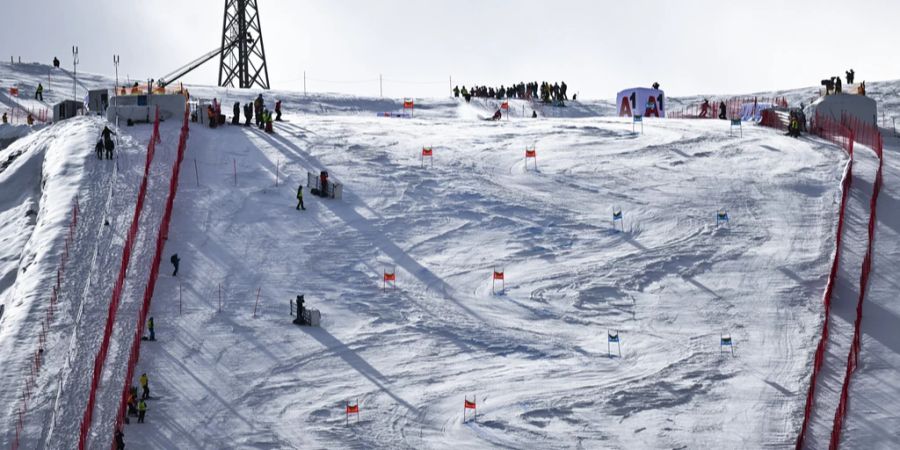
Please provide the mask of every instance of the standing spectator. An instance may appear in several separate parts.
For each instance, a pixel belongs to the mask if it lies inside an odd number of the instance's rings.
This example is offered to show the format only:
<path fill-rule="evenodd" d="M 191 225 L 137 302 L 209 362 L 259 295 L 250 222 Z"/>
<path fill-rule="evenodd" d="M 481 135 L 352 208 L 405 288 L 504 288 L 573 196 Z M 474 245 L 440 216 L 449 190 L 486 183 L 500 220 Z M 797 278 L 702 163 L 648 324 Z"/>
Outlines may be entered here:
<path fill-rule="evenodd" d="M 44 88 L 40 82 L 35 93 L 35 99 L 40 101 L 43 102 L 43 92 Z"/>
<path fill-rule="evenodd" d="M 140 400 L 138 403 L 138 423 L 144 423 L 145 415 L 147 410 L 147 406 L 144 400 Z"/>
<path fill-rule="evenodd" d="M 148 321 L 148 325 L 147 325 L 149 333 L 149 340 L 151 341 L 155 341 L 154 321 L 153 317 L 150 317 Z"/>
<path fill-rule="evenodd" d="M 459 98 L 460 94 L 460 90 L 458 86 L 454 86 L 453 91 L 454 96 L 455 98 Z"/>
<path fill-rule="evenodd" d="M 53 60 L 53 64 L 54 68 L 59 68 L 60 66 L 60 62 L 57 57 L 54 57 Z"/>
<path fill-rule="evenodd" d="M 176 253 L 171 256 L 170 261 L 173 264 L 174 268 L 173 276 L 177 276 L 178 271 L 180 262 L 180 258 L 178 257 L 177 253 Z"/>
<path fill-rule="evenodd" d="M 297 210 L 305 210 L 305 207 L 303 201 L 303 185 L 301 184 L 298 189 L 297 196 L 298 201 Z"/>
<path fill-rule="evenodd" d="M 142 388 L 141 401 L 150 398 L 149 380 L 147 375 L 144 372 L 139 379 L 140 384 Z"/>
<path fill-rule="evenodd" d="M 232 125 L 239 125 L 240 123 L 240 117 L 241 113 L 240 104 L 239 102 L 235 102 L 233 106 L 233 114 Z"/>
<path fill-rule="evenodd" d="M 116 135 L 108 127 L 104 127 L 101 133 L 101 137 L 103 140 L 104 147 L 106 151 L 106 155 L 107 159 L 111 160 L 113 155 L 114 146 L 114 142 L 111 137 L 111 135 Z"/>
<path fill-rule="evenodd" d="M 121 429 L 117 429 L 115 432 L 115 439 L 116 449 L 119 450 L 124 450 L 125 446 L 124 439 L 124 435 Z"/>
<path fill-rule="evenodd" d="M 246 103 L 244 106 L 244 114 L 246 119 L 244 125 L 246 126 L 250 126 L 252 120 L 253 112 L 253 107 L 251 103 Z"/>
<path fill-rule="evenodd" d="M 850 70 L 845 72 L 846 74 L 847 83 L 848 85 L 853 84 L 855 75 L 855 71 L 851 68 Z"/>
<path fill-rule="evenodd" d="M 282 103 L 281 100 L 277 100 L 275 106 L 275 121 L 282 121 L 281 116 L 282 112 L 281 111 L 281 107 Z"/>
<path fill-rule="evenodd" d="M 842 93 L 842 82 L 840 77 L 835 77 L 835 81 L 834 90 L 835 94 L 839 94 Z"/>

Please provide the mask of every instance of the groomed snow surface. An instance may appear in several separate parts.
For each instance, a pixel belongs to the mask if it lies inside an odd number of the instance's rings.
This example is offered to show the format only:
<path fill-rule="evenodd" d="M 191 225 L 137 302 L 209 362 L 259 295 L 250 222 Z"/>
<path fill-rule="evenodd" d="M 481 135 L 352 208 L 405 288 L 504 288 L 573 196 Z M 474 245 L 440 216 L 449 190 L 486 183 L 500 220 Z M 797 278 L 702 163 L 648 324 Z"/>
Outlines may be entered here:
<path fill-rule="evenodd" d="M 179 277 L 162 277 L 151 308 L 159 341 L 145 345 L 137 373 L 148 372 L 153 394 L 147 424 L 127 426 L 128 441 L 150 448 L 211 448 L 456 447 L 462 445 L 523 448 L 758 447 L 791 443 L 798 429 L 814 340 L 819 330 L 821 292 L 830 261 L 844 155 L 837 147 L 810 140 L 791 140 L 765 129 L 745 128 L 743 138 L 728 136 L 727 123 L 649 120 L 642 135 L 631 134 L 631 124 L 617 119 L 579 119 L 503 122 L 293 116 L 272 136 L 241 127 L 193 128 L 166 253 L 183 257 Z M 345 185 L 342 201 L 305 197 L 307 211 L 295 211 L 295 190 L 308 171 L 324 169 Z M 324 314 L 321 328 L 300 328 L 290 323 L 288 301 L 299 293 Z M 462 403 L 464 396 L 478 395 L 478 421 L 462 423 Z M 607 357 L 607 329 L 620 331 L 623 357 Z M 360 423 L 346 428 L 344 405 L 360 399 Z M 502 295 L 491 295 L 491 272 L 503 269 L 508 287 Z M 397 268 L 397 288 L 382 292 L 382 270 Z M 524 148 L 534 145 L 538 151 L 537 171 L 525 169 Z M 624 211 L 625 233 L 612 230 L 612 207 Z M 718 344 L 722 332 L 734 336 L 736 357 Z M 728 208 L 730 224 L 716 228 L 716 208 Z M 435 147 L 434 166 L 419 157 L 423 144 Z M 258 288 L 261 305 L 253 318 Z"/>
<path fill-rule="evenodd" d="M 646 120 L 643 134 L 633 133 L 630 120 L 591 116 L 608 113 L 609 105 L 600 101 L 496 123 L 476 120 L 493 112 L 493 103 L 417 100 L 416 119 L 375 118 L 375 112 L 398 110 L 398 102 L 322 95 L 308 99 L 282 93 L 288 118 L 271 136 L 250 128 L 229 126 L 212 130 L 193 123 L 163 261 L 176 252 L 183 259 L 177 278 L 165 262 L 151 306 L 158 341 L 144 343 L 136 375 L 147 372 L 152 393 L 146 423 L 125 426 L 128 448 L 699 448 L 792 447 L 801 423 L 813 352 L 822 326 L 822 295 L 833 252 L 841 177 L 848 158 L 839 148 L 814 138 L 790 139 L 773 130 L 746 125 L 740 138 L 724 121 Z M 56 322 L 47 345 L 46 364 L 26 421 L 24 448 L 72 448 L 75 444 L 93 364 L 142 170 L 150 127 L 121 128 L 116 164 L 94 160 L 91 149 L 103 122 L 86 118 L 54 125 L 24 138 L 0 153 L 24 152 L 0 177 L 0 242 L 4 313 L 0 323 L 0 424 L 0 447 L 8 447 L 21 391 L 24 358 L 33 350 L 68 223 L 66 214 L 77 193 L 83 212 Z M 896 443 L 898 391 L 891 387 L 900 345 L 891 336 L 898 319 L 891 271 L 900 254 L 893 246 L 897 142 L 888 140 L 872 282 L 864 313 L 862 358 L 852 385 L 845 448 L 889 448 Z M 139 236 L 98 397 L 89 448 L 107 448 L 131 336 L 175 148 L 176 123 L 163 125 Z M 297 185 L 323 168 L 345 186 L 343 200 L 319 199 L 304 188 L 306 211 L 295 210 Z M 288 302 L 300 293 L 324 315 L 319 328 L 293 326 Z M 861 204 L 871 192 L 870 160 L 854 165 L 861 208 L 848 207 L 849 219 L 864 224 L 869 213 Z M 857 283 L 863 236 L 845 236 L 842 278 Z M 194 87 L 194 95 L 244 102 L 256 94 Z M 463 398 L 477 395 L 477 419 L 463 423 Z M 491 271 L 504 270 L 506 291 L 492 295 Z M 344 406 L 359 400 L 361 415 L 345 425 Z M 383 270 L 397 270 L 396 288 L 381 289 Z M 607 355 L 607 331 L 620 332 L 621 358 L 614 343 Z M 623 211 L 624 231 L 613 229 L 612 210 Z M 538 164 L 525 166 L 524 149 L 534 146 Z M 732 335 L 735 354 L 719 345 L 722 334 Z M 729 223 L 717 227 L 716 210 L 727 208 Z M 433 162 L 420 156 L 422 146 L 434 147 Z M 855 300 L 856 284 L 847 282 L 846 298 Z M 822 407 L 823 428 L 835 410 Z M 846 349 L 834 348 L 836 358 L 846 359 Z"/>

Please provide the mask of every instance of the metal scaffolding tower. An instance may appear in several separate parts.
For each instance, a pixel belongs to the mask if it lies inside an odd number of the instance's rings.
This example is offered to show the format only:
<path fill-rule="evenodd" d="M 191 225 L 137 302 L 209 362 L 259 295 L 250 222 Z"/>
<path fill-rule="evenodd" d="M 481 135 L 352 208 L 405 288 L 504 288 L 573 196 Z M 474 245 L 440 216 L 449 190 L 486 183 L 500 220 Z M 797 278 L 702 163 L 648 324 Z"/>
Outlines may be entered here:
<path fill-rule="evenodd" d="M 258 9 L 257 0 L 226 0 L 224 15 L 218 86 L 223 87 L 234 87 L 236 81 L 237 87 L 244 88 L 259 87 L 266 90 L 270 87 Z"/>

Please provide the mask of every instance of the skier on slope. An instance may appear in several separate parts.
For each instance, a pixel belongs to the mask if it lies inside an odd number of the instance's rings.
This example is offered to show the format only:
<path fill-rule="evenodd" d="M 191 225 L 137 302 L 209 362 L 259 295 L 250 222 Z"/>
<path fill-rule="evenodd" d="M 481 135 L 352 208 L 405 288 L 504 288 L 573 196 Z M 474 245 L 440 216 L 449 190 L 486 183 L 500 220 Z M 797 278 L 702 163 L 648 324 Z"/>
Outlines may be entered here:
<path fill-rule="evenodd" d="M 498 108 L 495 112 L 490 120 L 495 121 L 499 121 L 502 117 L 502 113 L 500 109 Z"/>
<path fill-rule="evenodd" d="M 709 103 L 708 99 L 704 99 L 702 104 L 701 105 L 701 111 L 699 115 L 700 118 L 706 118 L 708 115 L 709 107 Z"/>
<path fill-rule="evenodd" d="M 178 271 L 180 262 L 181 259 L 179 258 L 177 253 L 176 253 L 171 256 L 170 261 L 173 264 L 174 268 L 173 276 L 177 276 Z"/>

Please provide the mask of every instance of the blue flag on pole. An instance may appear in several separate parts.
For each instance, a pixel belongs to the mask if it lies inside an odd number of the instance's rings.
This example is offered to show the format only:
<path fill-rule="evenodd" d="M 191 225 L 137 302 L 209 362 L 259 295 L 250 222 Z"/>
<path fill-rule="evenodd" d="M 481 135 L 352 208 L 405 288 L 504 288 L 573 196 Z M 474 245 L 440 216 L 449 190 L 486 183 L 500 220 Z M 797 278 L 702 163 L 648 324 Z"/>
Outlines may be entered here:
<path fill-rule="evenodd" d="M 619 211 L 614 211 L 613 214 L 613 220 L 622 220 L 622 212 L 621 210 Z"/>
<path fill-rule="evenodd" d="M 613 334 L 608 334 L 608 341 L 612 343 L 617 343 L 619 342 L 619 338 L 618 334 L 612 335 Z"/>

